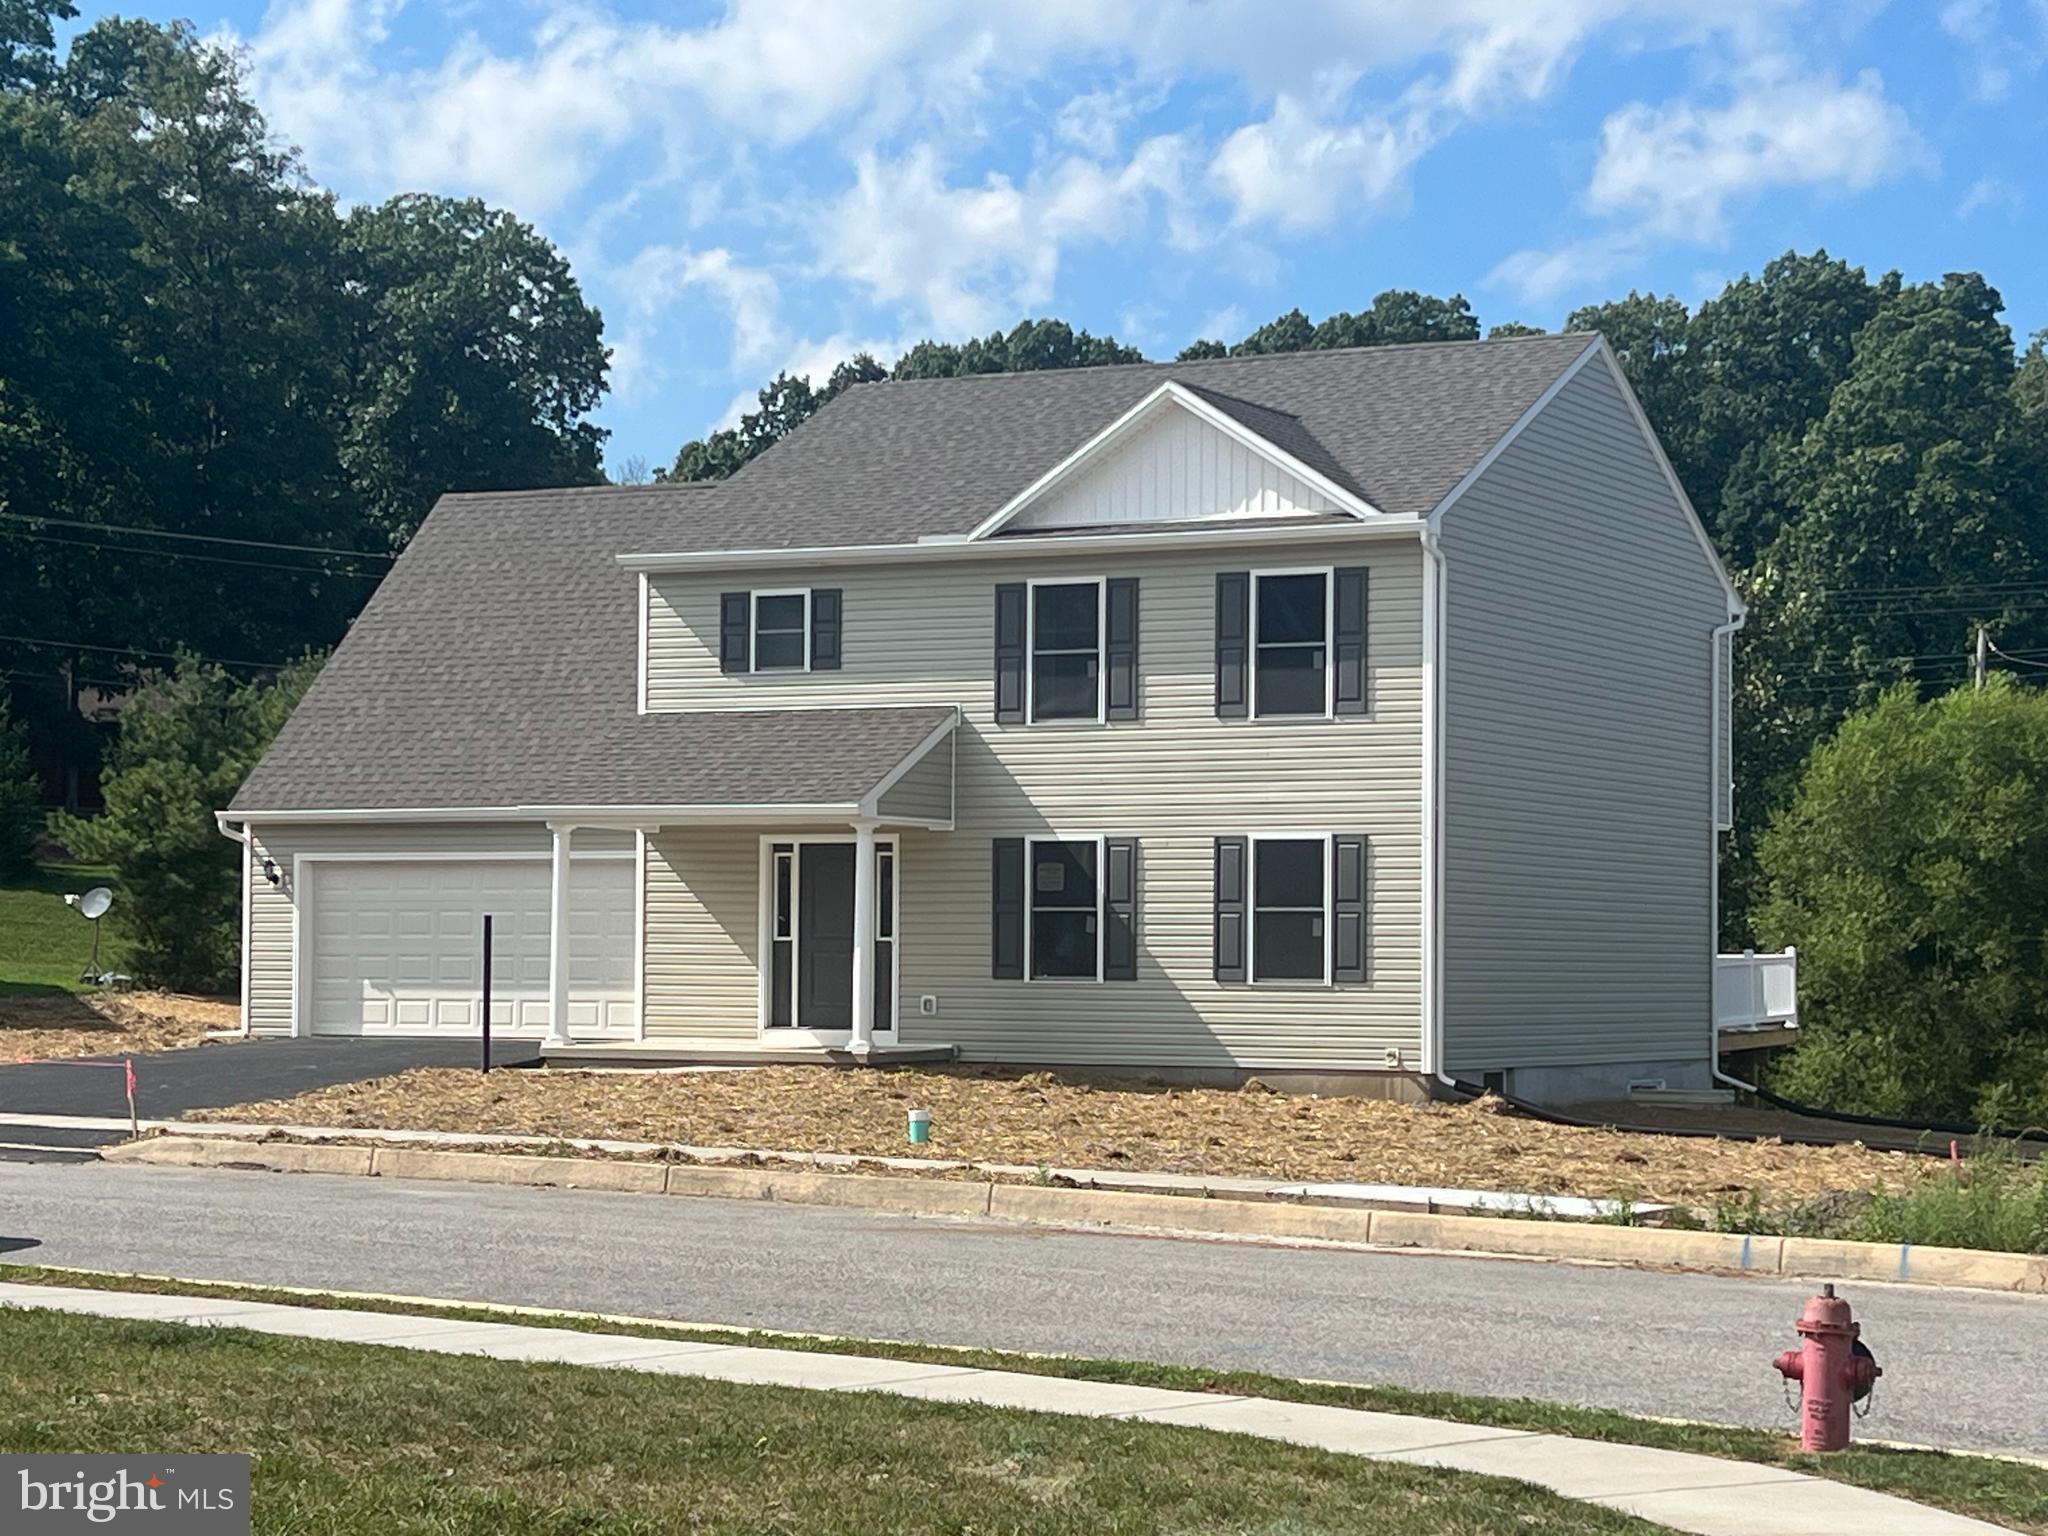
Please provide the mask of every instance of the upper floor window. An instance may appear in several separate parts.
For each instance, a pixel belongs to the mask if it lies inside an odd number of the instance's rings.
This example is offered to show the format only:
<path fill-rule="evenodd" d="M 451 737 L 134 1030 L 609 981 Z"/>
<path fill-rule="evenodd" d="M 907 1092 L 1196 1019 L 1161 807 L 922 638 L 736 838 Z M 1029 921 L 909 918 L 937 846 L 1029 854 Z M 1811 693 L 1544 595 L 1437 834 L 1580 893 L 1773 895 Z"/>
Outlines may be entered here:
<path fill-rule="evenodd" d="M 1284 716 L 1323 716 L 1330 713 L 1330 669 L 1328 663 L 1330 620 L 1330 577 L 1328 571 L 1255 573 L 1253 593 L 1253 714 L 1257 717 Z"/>
<path fill-rule="evenodd" d="M 1368 713 L 1367 638 L 1367 570 L 1364 566 L 1219 573 L 1216 579 L 1216 671 L 1215 712 L 1219 718 L 1315 719 Z"/>
<path fill-rule="evenodd" d="M 1050 723 L 1093 724 L 1139 718 L 1139 581 L 1135 576 L 1003 583 L 994 587 L 994 719 L 1000 724 Z"/>
<path fill-rule="evenodd" d="M 1033 583 L 1030 590 L 1030 717 L 1032 721 L 1102 720 L 1102 684 L 1103 582 L 1092 580 L 1083 582 Z"/>
<path fill-rule="evenodd" d="M 809 622 L 810 592 L 805 589 L 786 592 L 756 592 L 752 594 L 752 667 L 754 671 L 807 669 L 809 662 Z"/>
<path fill-rule="evenodd" d="M 842 591 L 836 587 L 727 592 L 720 596 L 719 668 L 726 673 L 795 672 L 838 669 L 841 663 Z"/>

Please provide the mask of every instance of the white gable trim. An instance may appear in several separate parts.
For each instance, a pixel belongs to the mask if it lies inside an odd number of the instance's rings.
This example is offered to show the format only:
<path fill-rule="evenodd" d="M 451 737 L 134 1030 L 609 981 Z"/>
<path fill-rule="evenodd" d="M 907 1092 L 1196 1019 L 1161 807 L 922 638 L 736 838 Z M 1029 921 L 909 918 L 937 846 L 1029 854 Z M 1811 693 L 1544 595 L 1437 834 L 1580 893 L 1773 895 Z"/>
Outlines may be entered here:
<path fill-rule="evenodd" d="M 1732 620 L 1746 615 L 1746 608 L 1618 360 L 1604 336 L 1599 336 L 1532 404 L 1426 517 L 1430 537 L 1440 537 L 1444 515 L 1487 471 L 1498 458 L 1586 365 L 1598 359 L 1604 362 L 1668 486 L 1677 501 L 1706 560 L 1723 589 Z"/>
<path fill-rule="evenodd" d="M 1030 507 L 1086 469 L 1163 410 L 1178 407 L 1325 496 L 1337 509 L 1361 518 L 1379 516 L 1379 510 L 1175 381 L 1167 381 L 1005 504 L 968 535 L 969 542 L 984 539 L 997 532 Z"/>

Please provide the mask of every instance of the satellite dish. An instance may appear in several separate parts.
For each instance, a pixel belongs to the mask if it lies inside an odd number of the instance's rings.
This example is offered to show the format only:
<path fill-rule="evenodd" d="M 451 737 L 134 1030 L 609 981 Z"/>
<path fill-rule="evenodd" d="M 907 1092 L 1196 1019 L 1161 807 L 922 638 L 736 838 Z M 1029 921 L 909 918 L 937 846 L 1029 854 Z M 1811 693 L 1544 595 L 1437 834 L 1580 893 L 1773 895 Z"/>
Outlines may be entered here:
<path fill-rule="evenodd" d="M 114 893 L 108 888 L 103 886 L 93 888 L 84 893 L 78 900 L 78 909 L 84 917 L 96 920 L 102 917 L 111 907 Z"/>

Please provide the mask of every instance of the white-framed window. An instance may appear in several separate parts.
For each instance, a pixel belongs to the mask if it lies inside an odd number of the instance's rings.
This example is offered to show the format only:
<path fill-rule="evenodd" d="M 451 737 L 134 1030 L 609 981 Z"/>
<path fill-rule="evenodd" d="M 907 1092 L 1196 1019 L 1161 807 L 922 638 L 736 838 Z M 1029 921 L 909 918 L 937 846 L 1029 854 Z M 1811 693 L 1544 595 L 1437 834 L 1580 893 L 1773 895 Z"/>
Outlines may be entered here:
<path fill-rule="evenodd" d="M 1106 629 L 1106 583 L 1100 577 L 1076 580 L 1031 581 L 1027 593 L 1027 719 L 1033 723 L 1101 723 L 1105 720 L 1103 646 Z"/>
<path fill-rule="evenodd" d="M 1100 837 L 1063 838 L 1036 837 L 1026 840 L 1026 910 L 1028 926 L 1027 975 L 1033 980 L 1101 980 L 1103 975 L 1104 901 L 1104 839 Z"/>
<path fill-rule="evenodd" d="M 1251 572 L 1251 711 L 1253 718 L 1327 718 L 1333 714 L 1334 669 L 1331 662 L 1334 621 L 1334 571 L 1328 567 Z"/>
<path fill-rule="evenodd" d="M 807 589 L 753 591 L 750 595 L 751 669 L 756 672 L 793 670 L 800 671 L 810 669 L 811 591 Z"/>
<path fill-rule="evenodd" d="M 1328 834 L 1282 834 L 1255 834 L 1250 841 L 1250 979 L 1254 982 L 1329 983 L 1331 978 L 1331 840 Z"/>

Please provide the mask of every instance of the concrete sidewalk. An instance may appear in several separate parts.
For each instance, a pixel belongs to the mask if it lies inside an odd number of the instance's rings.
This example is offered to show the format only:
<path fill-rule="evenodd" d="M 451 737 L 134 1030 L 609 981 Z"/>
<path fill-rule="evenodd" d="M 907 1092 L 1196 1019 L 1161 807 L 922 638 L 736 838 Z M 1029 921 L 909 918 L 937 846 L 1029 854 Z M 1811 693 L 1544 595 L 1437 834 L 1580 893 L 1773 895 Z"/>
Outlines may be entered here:
<path fill-rule="evenodd" d="M 1675 1452 L 1367 1411 L 915 1362 L 369 1312 L 303 1308 L 242 1301 L 0 1283 L 0 1306 L 47 1308 L 85 1315 L 243 1328 L 266 1333 L 521 1361 L 606 1366 L 680 1377 L 840 1391 L 875 1391 L 908 1398 L 1203 1427 L 1377 1459 L 1513 1478 L 1700 1536 L 1835 1536 L 1851 1530 L 1884 1531 L 1889 1536 L 1955 1536 L 1998 1531 L 1996 1526 L 1785 1469 Z"/>

